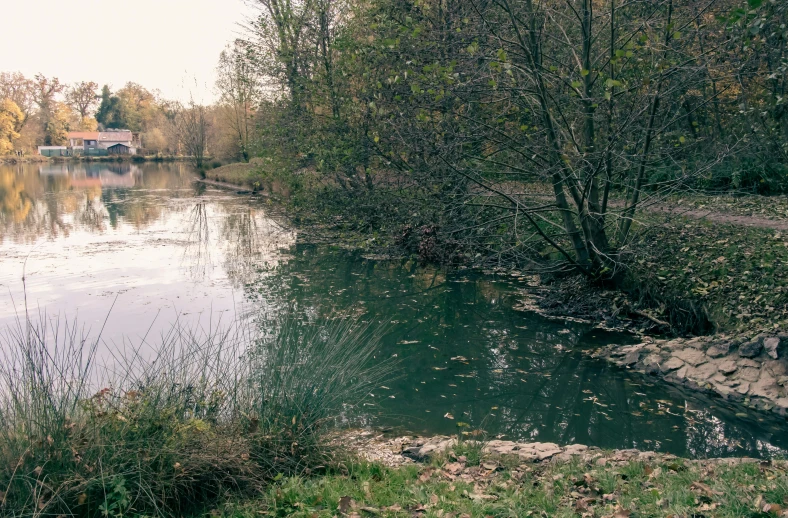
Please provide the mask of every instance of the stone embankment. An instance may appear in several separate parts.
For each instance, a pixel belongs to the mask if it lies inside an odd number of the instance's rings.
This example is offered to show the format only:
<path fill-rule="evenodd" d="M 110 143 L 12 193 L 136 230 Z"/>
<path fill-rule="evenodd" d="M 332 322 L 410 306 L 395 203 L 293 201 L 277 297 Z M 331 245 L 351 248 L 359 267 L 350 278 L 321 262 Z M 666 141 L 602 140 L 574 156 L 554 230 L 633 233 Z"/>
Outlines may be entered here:
<path fill-rule="evenodd" d="M 666 340 L 651 339 L 643 343 L 626 347 L 610 346 L 597 350 L 594 355 L 607 360 L 619 366 L 660 377 L 671 383 L 709 392 L 756 409 L 774 412 L 784 416 L 788 413 L 788 335 L 761 334 L 754 337 L 740 337 L 736 338 L 721 336 Z"/>
<path fill-rule="evenodd" d="M 678 459 L 675 455 L 634 449 L 608 451 L 579 444 L 560 446 L 554 443 L 531 443 L 500 440 L 493 440 L 479 443 L 483 447 L 482 460 L 508 456 L 514 456 L 522 463 L 551 462 L 564 462 L 575 460 L 600 466 L 617 465 L 633 461 L 666 461 Z M 457 442 L 456 438 L 445 436 L 424 437 L 408 436 L 388 438 L 368 430 L 345 431 L 336 441 L 370 462 L 376 462 L 394 467 L 415 462 L 424 462 L 436 455 L 450 455 Z M 746 458 L 724 458 L 722 459 L 708 459 L 694 462 L 721 464 L 735 464 L 743 462 L 760 462 L 756 459 Z M 453 460 L 461 463 L 465 460 L 460 457 Z"/>

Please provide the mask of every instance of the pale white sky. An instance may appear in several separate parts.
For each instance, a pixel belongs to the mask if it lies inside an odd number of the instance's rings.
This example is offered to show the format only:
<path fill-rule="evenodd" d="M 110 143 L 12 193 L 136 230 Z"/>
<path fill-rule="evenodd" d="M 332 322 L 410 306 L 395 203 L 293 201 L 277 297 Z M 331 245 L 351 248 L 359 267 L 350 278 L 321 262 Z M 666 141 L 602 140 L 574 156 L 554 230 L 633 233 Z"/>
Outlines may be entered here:
<path fill-rule="evenodd" d="M 3 24 L 0 34 L 0 71 L 20 71 L 30 78 L 37 73 L 57 77 L 63 82 L 94 81 L 101 85 L 108 83 L 116 90 L 129 81 L 137 82 L 150 90 L 159 89 L 165 98 L 187 100 L 192 92 L 196 101 L 208 102 L 214 99 L 215 67 L 223 47 L 244 32 L 239 23 L 245 22 L 255 11 L 242 0 L 129 0 L 122 2 L 102 0 L 82 0 L 75 2 L 60 0 L 2 0 Z"/>

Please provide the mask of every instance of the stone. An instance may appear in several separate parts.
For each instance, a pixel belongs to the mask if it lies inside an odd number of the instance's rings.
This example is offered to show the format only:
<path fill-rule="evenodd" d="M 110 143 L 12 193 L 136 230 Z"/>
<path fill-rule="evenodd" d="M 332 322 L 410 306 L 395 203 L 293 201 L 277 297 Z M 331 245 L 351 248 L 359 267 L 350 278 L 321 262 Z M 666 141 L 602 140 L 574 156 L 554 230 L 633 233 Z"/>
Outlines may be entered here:
<path fill-rule="evenodd" d="M 750 385 L 749 382 L 742 382 L 736 389 L 737 392 L 743 395 L 747 394 L 749 390 Z"/>
<path fill-rule="evenodd" d="M 727 355 L 729 351 L 728 350 L 729 348 L 727 347 L 723 349 L 719 345 L 715 345 L 711 347 L 706 351 L 707 356 L 714 358 L 718 358 Z"/>
<path fill-rule="evenodd" d="M 580 444 L 575 444 L 567 446 L 564 450 L 564 454 L 565 453 L 573 455 L 577 455 L 581 454 L 585 452 L 589 449 L 588 446 Z"/>
<path fill-rule="evenodd" d="M 675 357 L 672 357 L 665 362 L 661 364 L 661 369 L 663 373 L 666 373 L 680 368 L 685 365 L 683 361 Z"/>
<path fill-rule="evenodd" d="M 779 350 L 781 340 L 777 337 L 770 337 L 763 340 L 763 347 L 768 355 L 769 356 L 774 359 L 778 359 L 779 355 L 778 348 Z"/>
<path fill-rule="evenodd" d="M 518 452 L 518 454 L 522 460 L 536 460 L 541 461 L 559 454 L 563 451 L 557 444 L 551 443 L 532 443 L 530 444 L 523 444 Z"/>
<path fill-rule="evenodd" d="M 788 387 L 788 376 L 782 376 L 778 379 L 777 383 L 785 387 Z"/>
<path fill-rule="evenodd" d="M 749 394 L 752 396 L 756 396 L 771 399 L 777 399 L 779 395 L 778 387 L 775 380 L 769 375 L 763 372 L 760 378 L 757 382 L 751 384 Z"/>
<path fill-rule="evenodd" d="M 563 452 L 557 456 L 558 459 L 567 461 L 572 460 L 572 457 L 575 456 L 584 455 L 588 450 L 588 446 L 579 444 L 574 444 L 568 446 L 564 448 Z"/>
<path fill-rule="evenodd" d="M 686 379 L 687 376 L 688 366 L 685 365 L 676 371 L 675 374 L 678 379 L 682 381 Z"/>
<path fill-rule="evenodd" d="M 719 371 L 714 364 L 709 363 L 705 363 L 697 367 L 690 367 L 687 372 L 687 377 L 694 380 L 698 380 L 703 381 L 707 380 Z"/>
<path fill-rule="evenodd" d="M 788 409 L 788 398 L 780 398 L 775 401 L 776 408 L 780 408 L 780 409 L 784 410 Z"/>
<path fill-rule="evenodd" d="M 733 346 L 731 341 L 726 339 L 716 342 L 711 345 L 707 351 L 707 355 L 712 356 L 712 349 L 721 352 L 720 356 L 723 356 L 729 354 Z"/>
<path fill-rule="evenodd" d="M 421 447 L 419 446 L 412 446 L 404 449 L 401 452 L 404 456 L 415 459 L 419 459 L 421 458 L 419 454 Z"/>
<path fill-rule="evenodd" d="M 723 384 L 728 382 L 728 381 L 725 375 L 720 372 L 716 372 L 711 378 L 711 382 L 712 381 L 718 384 Z"/>
<path fill-rule="evenodd" d="M 733 393 L 734 389 L 725 385 L 718 383 L 714 383 L 713 385 L 716 392 L 726 398 L 731 394 Z"/>
<path fill-rule="evenodd" d="M 763 348 L 763 342 L 758 338 L 750 341 L 743 344 L 739 347 L 739 356 L 746 358 L 753 358 L 759 355 Z"/>
<path fill-rule="evenodd" d="M 518 444 L 511 441 L 494 440 L 489 442 L 485 448 L 485 452 L 492 453 L 502 455 L 515 453 L 515 451 L 519 448 Z"/>
<path fill-rule="evenodd" d="M 437 437 L 425 443 L 418 451 L 415 458 L 419 459 L 423 459 L 428 457 L 435 453 L 442 453 L 456 445 L 456 439 L 448 439 L 444 437 Z"/>
<path fill-rule="evenodd" d="M 665 346 L 664 347 L 669 350 L 673 351 L 682 350 L 684 345 L 682 340 L 678 339 L 675 340 L 672 340 L 663 345 Z"/>
<path fill-rule="evenodd" d="M 517 454 L 522 462 L 532 462 L 537 460 L 537 456 L 535 454 L 533 450 L 518 450 Z"/>
<path fill-rule="evenodd" d="M 725 360 L 720 363 L 718 367 L 720 372 L 726 375 L 729 375 L 736 371 L 738 367 L 737 367 L 736 363 L 732 360 Z"/>
<path fill-rule="evenodd" d="M 627 353 L 623 359 L 622 364 L 626 366 L 630 366 L 635 364 L 639 361 L 640 357 L 640 350 L 632 350 Z"/>
<path fill-rule="evenodd" d="M 696 349 L 688 348 L 674 353 L 674 356 L 695 367 L 704 363 L 709 360 L 706 356 L 702 351 Z"/>
<path fill-rule="evenodd" d="M 788 375 L 788 360 L 785 359 L 781 360 L 773 360 L 769 359 L 763 363 L 763 367 L 771 374 L 776 377 L 779 377 Z"/>
<path fill-rule="evenodd" d="M 740 379 L 751 382 L 754 382 L 758 380 L 760 376 L 760 370 L 756 368 L 750 367 L 745 367 L 739 371 L 738 376 Z"/>
<path fill-rule="evenodd" d="M 738 360 L 737 364 L 739 368 L 748 367 L 760 368 L 761 364 L 758 362 L 754 360 L 748 359 L 742 359 Z"/>

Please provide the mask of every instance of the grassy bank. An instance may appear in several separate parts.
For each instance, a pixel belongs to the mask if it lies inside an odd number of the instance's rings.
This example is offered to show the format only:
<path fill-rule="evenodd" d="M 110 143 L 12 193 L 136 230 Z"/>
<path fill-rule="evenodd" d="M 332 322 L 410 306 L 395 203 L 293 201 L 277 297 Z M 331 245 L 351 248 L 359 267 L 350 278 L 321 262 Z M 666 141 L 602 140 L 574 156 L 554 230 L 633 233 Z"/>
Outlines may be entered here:
<path fill-rule="evenodd" d="M 205 171 L 205 178 L 209 180 L 236 185 L 240 187 L 253 187 L 255 182 L 254 174 L 255 170 L 255 165 L 250 163 L 233 163 Z"/>
<path fill-rule="evenodd" d="M 695 462 L 672 458 L 613 462 L 579 461 L 538 464 L 519 464 L 502 458 L 473 463 L 470 457 L 437 458 L 430 465 L 411 465 L 394 468 L 372 463 L 354 463 L 317 478 L 296 477 L 279 482 L 258 499 L 234 502 L 212 511 L 211 515 L 238 518 L 266 516 L 318 517 L 411 516 L 468 518 L 545 516 L 556 517 L 630 517 L 663 516 L 767 517 L 788 516 L 783 510 L 788 506 L 788 468 L 785 462 L 745 463 Z"/>
<path fill-rule="evenodd" d="M 281 477 L 308 474 L 338 463 L 343 455 L 332 447 L 326 437 L 346 405 L 359 404 L 388 371 L 386 361 L 369 368 L 377 337 L 347 321 L 310 325 L 291 320 L 263 332 L 238 324 L 206 330 L 174 326 L 154 348 L 146 341 L 114 347 L 81 335 L 79 325 L 49 320 L 38 325 L 26 321 L 0 335 L 0 516 L 17 518 L 44 516 L 104 517 L 141 516 L 171 517 L 195 513 L 230 496 L 255 495 Z"/>
<path fill-rule="evenodd" d="M 28 155 L 21 157 L 10 155 L 0 155 L 0 164 L 14 164 L 37 163 L 47 162 L 50 160 L 49 158 L 37 155 Z"/>

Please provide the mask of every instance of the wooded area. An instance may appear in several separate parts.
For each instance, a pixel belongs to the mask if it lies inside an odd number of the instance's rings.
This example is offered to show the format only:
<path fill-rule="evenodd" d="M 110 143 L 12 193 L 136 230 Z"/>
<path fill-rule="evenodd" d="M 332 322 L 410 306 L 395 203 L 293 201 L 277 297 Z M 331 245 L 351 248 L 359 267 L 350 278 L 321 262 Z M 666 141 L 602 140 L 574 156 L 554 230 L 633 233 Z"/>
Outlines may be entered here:
<path fill-rule="evenodd" d="M 692 189 L 779 193 L 788 185 L 785 103 L 786 71 L 786 7 L 782 2 L 723 0 L 563 0 L 511 2 L 507 0 L 429 1 L 259 0 L 260 16 L 249 25 L 253 36 L 235 45 L 222 60 L 237 92 L 238 85 L 258 85 L 257 141 L 249 145 L 248 133 L 239 133 L 239 143 L 283 168 L 311 167 L 357 212 L 362 224 L 372 229 L 393 218 L 405 227 L 403 238 L 428 259 L 450 262 L 481 256 L 486 264 L 528 265 L 546 269 L 572 269 L 595 279 L 617 279 L 630 248 L 640 206 L 671 194 Z M 227 97 L 229 105 L 246 103 L 245 91 Z"/>
<path fill-rule="evenodd" d="M 787 10 L 783 3 L 758 0 L 560 0 L 511 2 L 507 0 L 352 1 L 346 0 L 257 0 L 258 16 L 247 23 L 247 37 L 233 42 L 219 57 L 217 89 L 220 99 L 212 106 L 171 102 L 132 82 L 114 93 L 89 81 L 70 86 L 38 74 L 33 80 L 5 72 L 0 79 L 0 98 L 4 98 L 0 131 L 5 149 L 62 143 L 67 128 L 123 127 L 139 133 L 148 152 L 191 155 L 231 162 L 262 158 L 268 175 L 307 170 L 321 187 L 332 189 L 329 203 L 353 213 L 358 228 L 373 231 L 396 226 L 402 244 L 426 260 L 538 268 L 542 271 L 577 271 L 594 280 L 617 281 L 632 250 L 633 235 L 642 227 L 638 209 L 673 194 L 689 191 L 782 193 L 788 185 L 788 121 L 785 116 Z"/>

